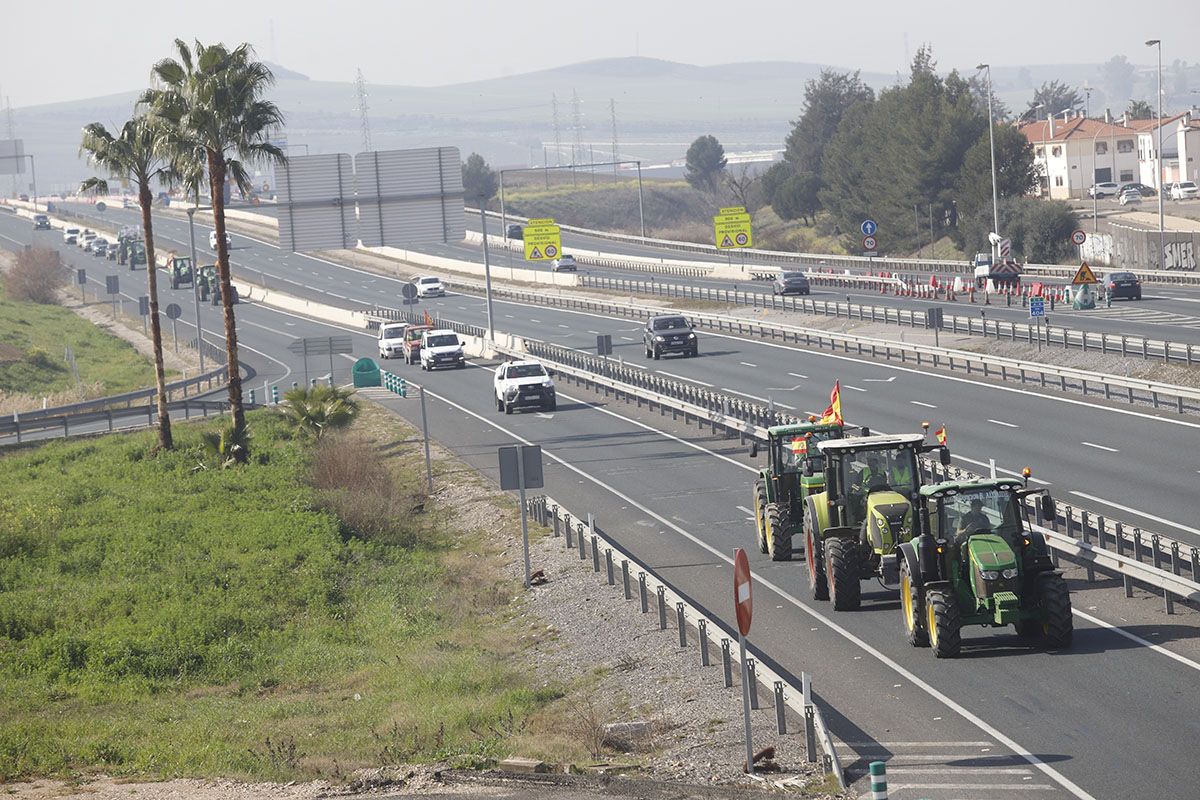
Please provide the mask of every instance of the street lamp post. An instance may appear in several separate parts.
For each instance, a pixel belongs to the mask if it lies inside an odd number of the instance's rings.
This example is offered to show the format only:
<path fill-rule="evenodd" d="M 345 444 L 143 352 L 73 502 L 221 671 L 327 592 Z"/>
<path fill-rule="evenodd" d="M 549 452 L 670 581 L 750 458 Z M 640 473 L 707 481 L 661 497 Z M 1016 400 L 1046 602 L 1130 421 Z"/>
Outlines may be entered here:
<path fill-rule="evenodd" d="M 186 209 L 189 222 L 189 234 L 195 318 L 197 334 L 197 348 L 199 355 L 200 372 L 204 373 L 204 357 L 200 311 L 199 291 L 198 286 L 200 278 L 196 252 L 194 229 L 194 214 L 197 208 L 194 206 Z M 152 269 L 154 265 L 147 265 Z"/>
<path fill-rule="evenodd" d="M 1164 203 L 1163 192 L 1162 167 L 1163 130 L 1162 107 L 1162 64 L 1161 39 L 1146 40 L 1146 45 L 1156 47 L 1158 56 L 1157 67 L 1157 92 L 1158 98 L 1156 123 L 1158 127 L 1158 138 L 1156 154 L 1156 175 L 1155 184 L 1158 194 L 1159 232 L 1160 246 L 1156 263 L 1161 270 L 1164 261 L 1165 251 Z"/>
<path fill-rule="evenodd" d="M 988 114 L 989 124 L 989 137 L 991 164 L 992 195 L 993 203 L 993 230 L 999 237 L 997 176 L 995 152 L 993 111 L 992 82 L 990 64 L 981 64 L 977 66 L 977 70 L 986 69 L 987 75 Z M 992 249 L 993 262 L 997 260 L 997 245 L 993 244 Z"/>

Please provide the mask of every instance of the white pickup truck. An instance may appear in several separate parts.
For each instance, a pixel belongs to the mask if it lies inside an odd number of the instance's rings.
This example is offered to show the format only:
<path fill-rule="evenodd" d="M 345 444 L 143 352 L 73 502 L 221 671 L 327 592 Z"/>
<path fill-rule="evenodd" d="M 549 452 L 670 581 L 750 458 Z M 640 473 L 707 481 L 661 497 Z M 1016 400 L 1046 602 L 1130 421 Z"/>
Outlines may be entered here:
<path fill-rule="evenodd" d="M 443 367 L 451 367 L 462 368 L 466 363 L 464 346 L 455 331 L 443 329 L 428 330 L 423 334 L 419 358 L 421 369 L 427 371 Z"/>
<path fill-rule="evenodd" d="M 498 410 L 510 415 L 516 407 L 535 406 L 544 411 L 554 411 L 556 407 L 556 397 L 554 383 L 547 371 L 538 361 L 524 360 L 499 365 L 496 370 L 494 378 L 494 392 Z"/>

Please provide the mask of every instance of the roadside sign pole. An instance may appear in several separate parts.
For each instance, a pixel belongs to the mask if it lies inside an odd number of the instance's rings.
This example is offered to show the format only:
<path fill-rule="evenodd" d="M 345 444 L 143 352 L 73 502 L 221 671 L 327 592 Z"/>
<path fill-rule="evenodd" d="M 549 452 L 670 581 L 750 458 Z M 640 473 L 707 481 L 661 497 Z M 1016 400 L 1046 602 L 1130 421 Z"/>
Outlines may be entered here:
<path fill-rule="evenodd" d="M 335 385 L 334 376 L 334 359 L 333 361 L 334 347 L 333 338 L 330 337 L 328 346 L 329 352 L 330 380 L 330 385 L 331 387 Z"/>
<path fill-rule="evenodd" d="M 308 342 L 307 337 L 302 340 L 303 351 L 304 369 L 305 377 L 304 386 L 306 390 L 310 387 L 310 383 L 307 358 L 308 354 Z"/>
<path fill-rule="evenodd" d="M 521 524 L 524 560 L 524 587 L 528 590 L 531 585 L 531 564 L 529 546 L 526 499 L 526 492 L 524 462 L 524 458 L 520 456 L 517 460 L 519 491 L 519 500 L 521 511 Z"/>
<path fill-rule="evenodd" d="M 1041 321 L 1041 317 L 1036 317 L 1037 329 L 1037 350 L 1040 352 L 1042 349 L 1042 340 Z"/>
<path fill-rule="evenodd" d="M 482 238 L 485 276 L 485 290 L 487 310 L 487 318 L 488 340 L 494 343 L 495 339 L 494 333 L 493 306 L 491 282 L 486 213 L 484 209 L 485 204 L 481 202 L 480 207 Z M 511 268 L 511 248 L 507 248 L 509 252 Z"/>
<path fill-rule="evenodd" d="M 746 769 L 748 774 L 754 775 L 753 749 L 750 713 L 750 692 L 746 651 L 745 636 L 739 632 L 739 641 L 740 667 L 742 682 L 744 728 L 746 748 Z"/>
<path fill-rule="evenodd" d="M 431 496 L 434 491 L 431 466 L 429 435 L 426 410 L 425 387 L 421 386 L 420 397 L 422 425 L 424 440 L 424 447 L 428 488 L 428 492 Z"/>
<path fill-rule="evenodd" d="M 177 320 L 172 318 L 172 326 L 173 340 L 174 350 L 177 355 L 178 353 L 177 325 Z"/>

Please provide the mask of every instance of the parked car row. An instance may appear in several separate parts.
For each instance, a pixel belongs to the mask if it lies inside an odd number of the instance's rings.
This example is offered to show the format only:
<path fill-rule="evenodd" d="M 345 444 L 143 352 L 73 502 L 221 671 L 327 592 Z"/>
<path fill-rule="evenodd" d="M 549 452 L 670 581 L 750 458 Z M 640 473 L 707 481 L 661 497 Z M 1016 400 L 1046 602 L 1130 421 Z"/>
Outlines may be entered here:
<path fill-rule="evenodd" d="M 1157 197 L 1157 192 L 1153 187 L 1137 182 L 1128 182 L 1120 184 L 1113 182 L 1100 182 L 1088 189 L 1088 196 L 1097 198 L 1116 197 L 1122 205 L 1139 202 L 1141 199 Z M 1194 181 L 1178 181 L 1167 185 L 1164 197 L 1174 200 L 1182 200 L 1193 199 L 1200 195 L 1200 189 Z"/>

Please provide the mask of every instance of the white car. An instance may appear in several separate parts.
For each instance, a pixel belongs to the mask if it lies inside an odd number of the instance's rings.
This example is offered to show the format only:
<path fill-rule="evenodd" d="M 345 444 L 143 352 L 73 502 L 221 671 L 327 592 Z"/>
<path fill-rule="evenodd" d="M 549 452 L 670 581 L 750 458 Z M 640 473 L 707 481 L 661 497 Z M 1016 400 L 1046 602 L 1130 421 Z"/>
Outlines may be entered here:
<path fill-rule="evenodd" d="M 78 227 L 70 227 L 63 230 L 63 240 L 64 244 L 75 244 L 81 231 Z"/>
<path fill-rule="evenodd" d="M 209 245 L 210 249 L 215 250 L 217 249 L 217 234 L 215 230 L 209 232 Z M 226 231 L 225 238 L 226 249 L 230 249 L 232 246 L 230 235 Z"/>
<path fill-rule="evenodd" d="M 88 229 L 84 229 L 76 238 L 75 243 L 82 249 L 87 250 L 87 246 L 97 235 L 96 233 Z"/>
<path fill-rule="evenodd" d="M 1195 199 L 1200 194 L 1200 190 L 1195 182 L 1190 181 L 1172 183 L 1169 189 L 1169 197 L 1174 200 Z"/>
<path fill-rule="evenodd" d="M 408 327 L 408 323 L 400 322 L 398 323 L 384 323 L 380 325 L 378 341 L 378 349 L 380 360 L 404 356 L 405 331 Z"/>
<path fill-rule="evenodd" d="M 565 271 L 569 271 L 573 272 L 577 271 L 577 264 L 573 255 L 565 254 L 558 259 L 554 259 L 551 263 L 551 270 L 554 272 Z"/>
<path fill-rule="evenodd" d="M 554 383 L 547 371 L 538 361 L 524 360 L 500 365 L 495 371 L 494 380 L 494 394 L 498 410 L 510 415 L 516 407 L 535 406 L 544 411 L 553 411 L 557 408 Z"/>
<path fill-rule="evenodd" d="M 440 297 L 445 295 L 445 287 L 437 276 L 419 276 L 412 281 L 417 288 L 417 298 L 434 297 Z"/>
<path fill-rule="evenodd" d="M 1139 191 L 1135 189 L 1127 189 L 1121 193 L 1119 200 L 1119 204 L 1123 206 L 1133 204 L 1140 204 L 1142 201 L 1142 197 Z"/>
<path fill-rule="evenodd" d="M 1101 198 L 1118 194 L 1119 188 L 1118 184 L 1114 182 L 1100 182 L 1088 189 L 1088 195 L 1091 197 Z"/>
<path fill-rule="evenodd" d="M 445 329 L 436 329 L 423 333 L 420 354 L 420 361 L 421 369 L 427 371 L 443 367 L 451 367 L 462 368 L 466 364 L 464 345 L 454 331 Z"/>

